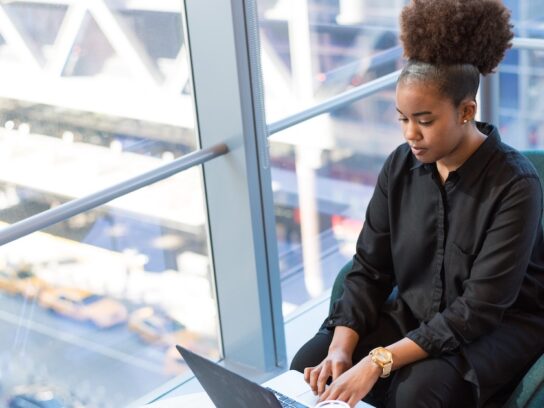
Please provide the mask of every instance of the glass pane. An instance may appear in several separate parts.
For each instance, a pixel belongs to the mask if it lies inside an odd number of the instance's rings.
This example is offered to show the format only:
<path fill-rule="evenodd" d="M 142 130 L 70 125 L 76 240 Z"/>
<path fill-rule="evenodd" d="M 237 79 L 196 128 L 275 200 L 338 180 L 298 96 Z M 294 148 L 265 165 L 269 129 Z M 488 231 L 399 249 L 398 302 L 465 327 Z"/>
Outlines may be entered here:
<path fill-rule="evenodd" d="M 184 40 L 181 13 L 182 2 L 120 2 L 69 2 L 61 6 L 44 2 L 10 2 L 2 7 L 4 13 L 0 30 L 0 75 L 2 79 L 0 90 L 0 188 L 10 197 L 2 207 L 11 211 L 5 222 L 14 222 L 63 201 L 84 196 L 154 168 L 195 149 L 194 118 L 186 49 Z M 40 203 L 8 209 L 14 201 L 29 200 Z"/>
<path fill-rule="evenodd" d="M 219 359 L 217 311 L 208 256 L 204 207 L 199 169 L 191 169 L 161 182 L 115 200 L 105 206 L 76 216 L 58 224 L 0 247 L 0 368 L 2 386 L 0 400 L 5 401 L 9 398 L 29 399 L 51 394 L 68 406 L 103 407 L 122 407 L 152 391 L 174 376 L 189 372 L 178 356 L 173 344 L 183 344 L 212 359 Z M 14 205 L 23 207 L 43 201 L 35 191 L 31 198 Z"/>
<path fill-rule="evenodd" d="M 395 108 L 395 86 L 390 86 L 377 94 L 342 108 L 292 127 L 271 137 L 271 159 L 280 267 L 284 313 L 288 313 L 307 300 L 318 296 L 331 286 L 339 270 L 354 254 L 356 240 L 364 221 L 364 215 L 381 167 L 386 158 L 403 140 Z"/>
<path fill-rule="evenodd" d="M 541 0 L 505 0 L 504 2 L 507 7 L 511 10 L 515 34 L 517 37 L 544 38 L 544 9 Z"/>
<path fill-rule="evenodd" d="M 500 90 L 499 110 L 501 134 L 505 142 L 519 149 L 544 149 L 544 119 L 541 114 L 544 110 L 544 61 L 544 50 L 532 50 L 514 49 L 508 53 L 499 70 Z"/>
<path fill-rule="evenodd" d="M 56 39 L 67 9 L 66 5 L 53 4 L 25 3 L 12 2 L 4 5 L 4 9 L 13 23 L 17 30 L 26 42 L 27 46 L 36 54 L 34 54 L 40 61 L 43 65 L 47 56 Z"/>
<path fill-rule="evenodd" d="M 398 16 L 406 0 L 311 0 L 294 2 L 287 0 L 258 0 L 261 47 L 261 51 L 268 121 L 274 121 L 294 113 L 302 108 L 392 72 L 400 68 L 402 51 L 398 39 Z"/>
<path fill-rule="evenodd" d="M 2 346 L 0 353 L 0 401 L 48 398 L 52 395 L 76 407 L 123 407 L 176 376 L 187 372 L 171 345 L 181 342 L 215 360 L 219 357 L 217 313 L 207 246 L 206 214 L 199 169 L 193 169 L 115 200 L 102 207 L 74 217 L 0 248 L 0 327 Z M 75 198 L 79 198 L 160 166 L 195 149 L 194 112 L 181 13 L 182 1 L 138 1 L 94 2 L 8 2 L 1 6 L 0 49 L 0 228 Z"/>

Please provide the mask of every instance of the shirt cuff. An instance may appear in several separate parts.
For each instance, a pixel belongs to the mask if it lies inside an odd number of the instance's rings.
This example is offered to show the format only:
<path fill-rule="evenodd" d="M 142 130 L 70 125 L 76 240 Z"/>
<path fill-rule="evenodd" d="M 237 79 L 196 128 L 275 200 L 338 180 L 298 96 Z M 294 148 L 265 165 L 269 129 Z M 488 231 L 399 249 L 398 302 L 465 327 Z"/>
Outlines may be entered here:
<path fill-rule="evenodd" d="M 443 354 L 449 354 L 459 352 L 460 344 L 451 331 L 444 320 L 443 316 L 441 314 L 437 314 L 429 323 L 421 323 L 418 328 L 407 333 L 406 337 L 412 340 L 430 355 L 434 357 Z"/>
<path fill-rule="evenodd" d="M 360 335 L 361 333 L 361 328 L 357 323 L 357 322 L 343 318 L 336 318 L 328 317 L 323 323 L 321 327 L 322 330 L 324 328 L 329 329 L 333 329 L 338 326 L 342 326 L 347 327 L 355 331 Z"/>

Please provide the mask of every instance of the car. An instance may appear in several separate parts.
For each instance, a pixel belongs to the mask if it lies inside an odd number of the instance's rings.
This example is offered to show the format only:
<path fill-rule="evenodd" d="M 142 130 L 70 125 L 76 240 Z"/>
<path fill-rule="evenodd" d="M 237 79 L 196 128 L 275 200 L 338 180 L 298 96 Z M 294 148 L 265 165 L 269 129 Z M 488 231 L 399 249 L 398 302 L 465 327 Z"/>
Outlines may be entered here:
<path fill-rule="evenodd" d="M 0 271 L 0 290 L 1 290 L 9 294 L 16 295 L 18 294 L 30 299 L 33 299 L 37 297 L 41 290 L 45 289 L 48 285 L 44 280 L 38 277 L 31 271 L 27 269 L 22 269 L 15 272 Z"/>
<path fill-rule="evenodd" d="M 66 408 L 66 406 L 50 392 L 44 391 L 44 392 L 33 394 L 22 394 L 16 395 L 10 398 L 8 402 L 8 407 L 11 408 Z"/>
<path fill-rule="evenodd" d="M 31 385 L 27 386 L 19 386 L 14 389 L 7 403 L 8 408 L 84 408 L 83 404 L 75 398 L 70 398 L 65 396 L 61 396 L 59 392 L 50 387 L 42 385 Z"/>
<path fill-rule="evenodd" d="M 108 297 L 95 294 L 85 290 L 73 288 L 51 288 L 41 292 L 39 299 L 39 304 L 44 308 L 76 320 L 90 322 L 100 328 L 108 328 L 123 323 L 127 321 L 128 313 L 127 308 L 120 302 Z"/>
<path fill-rule="evenodd" d="M 157 308 L 146 306 L 138 309 L 131 313 L 128 322 L 129 329 L 135 332 L 143 340 L 149 343 L 159 346 L 167 347 L 174 344 L 185 343 L 192 343 L 198 340 L 198 335 L 190 331 L 180 322 L 165 312 Z"/>

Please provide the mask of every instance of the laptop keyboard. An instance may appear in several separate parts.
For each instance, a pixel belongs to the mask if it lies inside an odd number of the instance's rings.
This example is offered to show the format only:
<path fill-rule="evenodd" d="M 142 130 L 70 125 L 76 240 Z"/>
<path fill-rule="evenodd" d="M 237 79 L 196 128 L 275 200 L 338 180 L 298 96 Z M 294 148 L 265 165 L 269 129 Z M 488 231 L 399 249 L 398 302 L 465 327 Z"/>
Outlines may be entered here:
<path fill-rule="evenodd" d="M 309 408 L 309 407 L 303 404 L 296 401 L 291 398 L 272 389 L 267 387 L 267 389 L 273 393 L 276 397 L 282 406 L 284 408 Z"/>

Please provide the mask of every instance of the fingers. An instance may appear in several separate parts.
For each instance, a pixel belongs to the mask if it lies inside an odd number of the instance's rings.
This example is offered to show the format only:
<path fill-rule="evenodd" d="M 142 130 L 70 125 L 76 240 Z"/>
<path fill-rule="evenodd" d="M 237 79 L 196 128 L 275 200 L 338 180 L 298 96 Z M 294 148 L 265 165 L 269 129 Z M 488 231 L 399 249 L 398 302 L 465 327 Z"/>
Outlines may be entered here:
<path fill-rule="evenodd" d="M 315 367 L 309 367 L 305 368 L 304 373 L 304 379 L 309 385 L 313 392 L 318 395 L 322 393 L 325 390 L 326 384 L 330 376 L 331 376 L 330 363 L 324 362 L 319 365 Z"/>
<path fill-rule="evenodd" d="M 322 365 L 317 365 L 319 366 L 314 367 L 309 370 L 309 379 L 308 383 L 314 394 L 317 394 L 317 384 L 319 376 L 322 370 Z"/>
<path fill-rule="evenodd" d="M 329 387 L 329 389 L 328 387 L 324 393 L 320 395 L 319 401 L 332 400 L 336 400 L 347 401 L 349 397 L 349 396 L 345 391 L 343 392 L 337 388 L 333 386 Z"/>
<path fill-rule="evenodd" d="M 347 400 L 347 402 L 352 408 L 356 406 L 355 405 L 359 402 L 359 399 L 354 397 L 353 395 L 352 397 L 348 399 L 350 400 Z"/>
<path fill-rule="evenodd" d="M 310 375 L 311 371 L 316 367 L 306 367 L 304 370 L 304 379 L 306 383 L 309 383 L 310 381 Z"/>
<path fill-rule="evenodd" d="M 332 388 L 327 388 L 324 393 L 320 395 L 319 402 L 326 400 L 333 399 L 332 394 Z"/>
<path fill-rule="evenodd" d="M 347 367 L 343 364 L 336 362 L 334 363 L 333 363 L 331 368 L 332 374 L 332 381 L 335 381 L 339 376 L 345 372 L 348 367 Z"/>
<path fill-rule="evenodd" d="M 331 374 L 330 366 L 330 362 L 329 364 L 324 364 L 319 374 L 317 381 L 317 394 L 320 395 L 325 391 L 326 385 L 327 382 Z"/>

